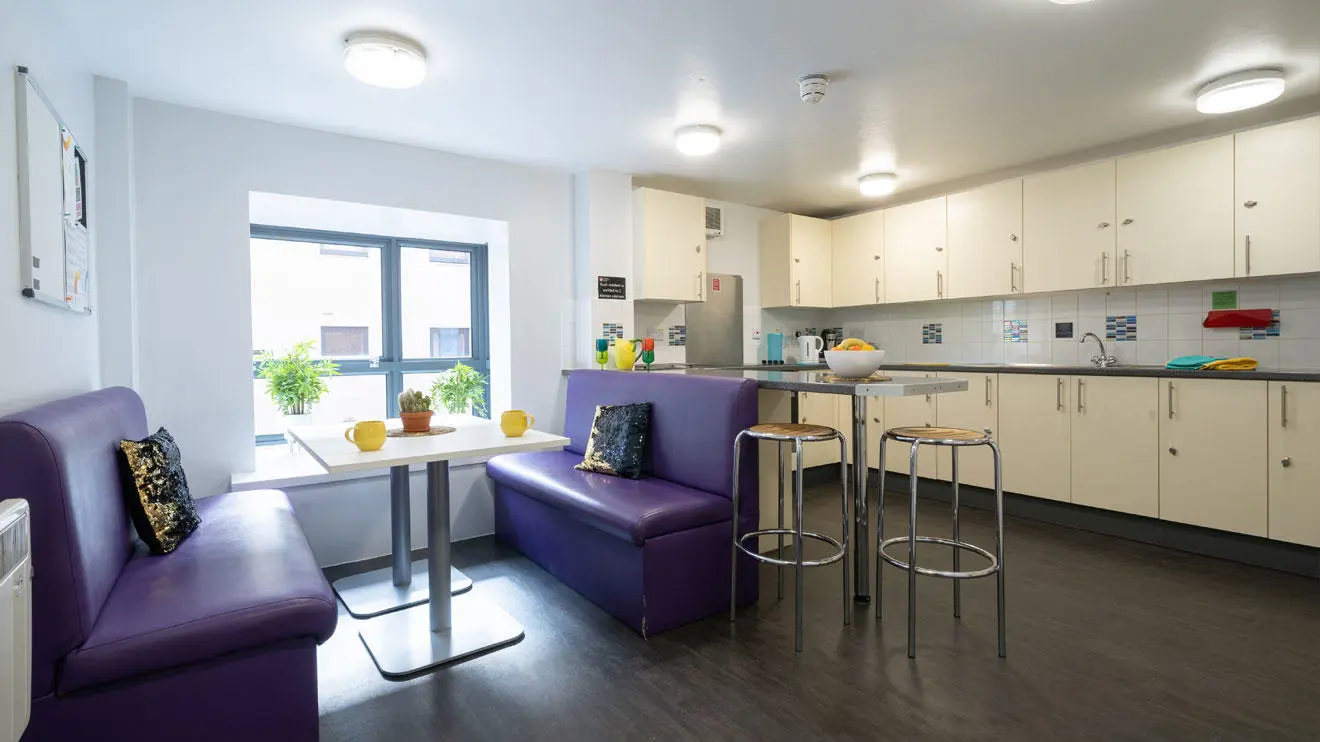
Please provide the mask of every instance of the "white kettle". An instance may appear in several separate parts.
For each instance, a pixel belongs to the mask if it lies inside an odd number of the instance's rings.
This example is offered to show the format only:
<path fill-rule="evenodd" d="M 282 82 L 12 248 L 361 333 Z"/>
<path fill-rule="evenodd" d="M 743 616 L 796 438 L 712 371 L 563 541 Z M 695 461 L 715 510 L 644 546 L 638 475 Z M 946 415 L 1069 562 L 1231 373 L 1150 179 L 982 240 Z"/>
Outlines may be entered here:
<path fill-rule="evenodd" d="M 818 363 L 820 354 L 823 350 L 825 345 L 824 340 L 818 336 L 798 336 L 797 341 L 798 363 Z"/>

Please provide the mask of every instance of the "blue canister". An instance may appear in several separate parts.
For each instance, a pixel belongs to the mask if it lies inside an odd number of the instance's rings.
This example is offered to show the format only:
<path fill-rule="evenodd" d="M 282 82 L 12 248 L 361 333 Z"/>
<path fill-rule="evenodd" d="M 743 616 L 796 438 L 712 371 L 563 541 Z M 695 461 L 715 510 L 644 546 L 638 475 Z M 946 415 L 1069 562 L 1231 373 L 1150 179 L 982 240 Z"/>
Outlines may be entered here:
<path fill-rule="evenodd" d="M 766 335 L 766 354 L 767 362 L 771 364 L 783 364 L 783 345 L 784 337 L 782 333 L 778 331 Z"/>

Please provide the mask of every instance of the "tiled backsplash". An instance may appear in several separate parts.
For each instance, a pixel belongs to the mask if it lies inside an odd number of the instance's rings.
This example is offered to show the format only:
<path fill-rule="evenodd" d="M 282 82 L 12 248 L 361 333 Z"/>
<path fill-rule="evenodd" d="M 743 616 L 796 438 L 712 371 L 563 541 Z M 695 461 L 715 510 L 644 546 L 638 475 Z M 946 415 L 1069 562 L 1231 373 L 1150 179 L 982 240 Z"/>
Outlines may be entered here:
<path fill-rule="evenodd" d="M 1083 348 L 1079 340 L 1087 331 L 1108 338 L 1105 349 L 1125 364 L 1161 365 L 1174 357 L 1197 354 L 1224 357 L 1255 357 L 1264 369 L 1306 370 L 1320 369 L 1320 276 L 1301 277 L 1091 290 L 1006 299 L 953 301 L 836 310 L 835 322 L 843 322 L 846 335 L 865 338 L 888 352 L 887 361 L 941 363 L 998 362 L 1078 364 L 1087 362 L 1099 350 L 1092 340 Z M 1235 328 L 1205 329 L 1201 323 L 1212 306 L 1212 291 L 1237 290 L 1239 308 L 1266 308 L 1279 311 L 1274 325 L 1251 332 Z M 1072 339 L 1056 339 L 1057 324 L 1072 323 Z M 930 325 L 940 325 L 941 343 L 930 343 Z"/>

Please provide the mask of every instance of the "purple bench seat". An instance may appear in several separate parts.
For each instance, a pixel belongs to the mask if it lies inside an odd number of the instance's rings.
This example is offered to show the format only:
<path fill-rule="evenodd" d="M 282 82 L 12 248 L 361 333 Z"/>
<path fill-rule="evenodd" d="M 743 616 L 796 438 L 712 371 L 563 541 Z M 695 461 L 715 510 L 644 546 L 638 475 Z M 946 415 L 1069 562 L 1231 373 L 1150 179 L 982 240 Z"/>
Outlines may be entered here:
<path fill-rule="evenodd" d="M 174 553 L 151 557 L 132 537 L 119 470 L 118 441 L 147 436 L 146 416 L 140 398 L 129 389 L 113 388 L 54 402 L 0 420 L 0 499 L 19 497 L 29 500 L 34 574 L 32 718 L 23 740 L 137 740 L 163 729 L 173 738 L 203 741 L 244 739 L 317 740 L 316 645 L 332 634 L 338 617 L 334 598 L 283 493 L 276 491 L 229 493 L 197 501 L 202 524 Z"/>
<path fill-rule="evenodd" d="M 565 430 L 572 443 L 563 451 L 495 456 L 486 467 L 495 487 L 496 536 L 646 637 L 728 609 L 733 518 L 731 500 L 734 436 L 757 421 L 757 389 L 753 381 L 669 374 L 578 371 L 569 376 Z M 583 455 L 597 405 L 651 402 L 652 408 L 648 473 L 641 480 L 631 480 L 574 470 Z M 756 447 L 745 447 L 740 475 L 742 491 L 738 524 L 739 533 L 755 529 L 758 522 Z M 745 556 L 739 563 L 738 602 L 751 603 L 757 599 L 756 563 Z"/>

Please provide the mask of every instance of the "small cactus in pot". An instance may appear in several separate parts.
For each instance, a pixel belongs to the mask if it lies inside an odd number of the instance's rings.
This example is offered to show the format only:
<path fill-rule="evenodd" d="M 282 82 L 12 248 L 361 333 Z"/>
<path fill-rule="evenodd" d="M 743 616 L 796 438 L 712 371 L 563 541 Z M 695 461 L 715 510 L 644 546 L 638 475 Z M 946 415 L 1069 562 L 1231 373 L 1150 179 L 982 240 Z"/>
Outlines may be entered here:
<path fill-rule="evenodd" d="M 413 389 L 409 389 L 403 393 L 399 395 L 398 399 L 403 428 L 407 432 L 426 432 L 430 430 L 431 419 L 433 414 L 431 397 Z"/>

